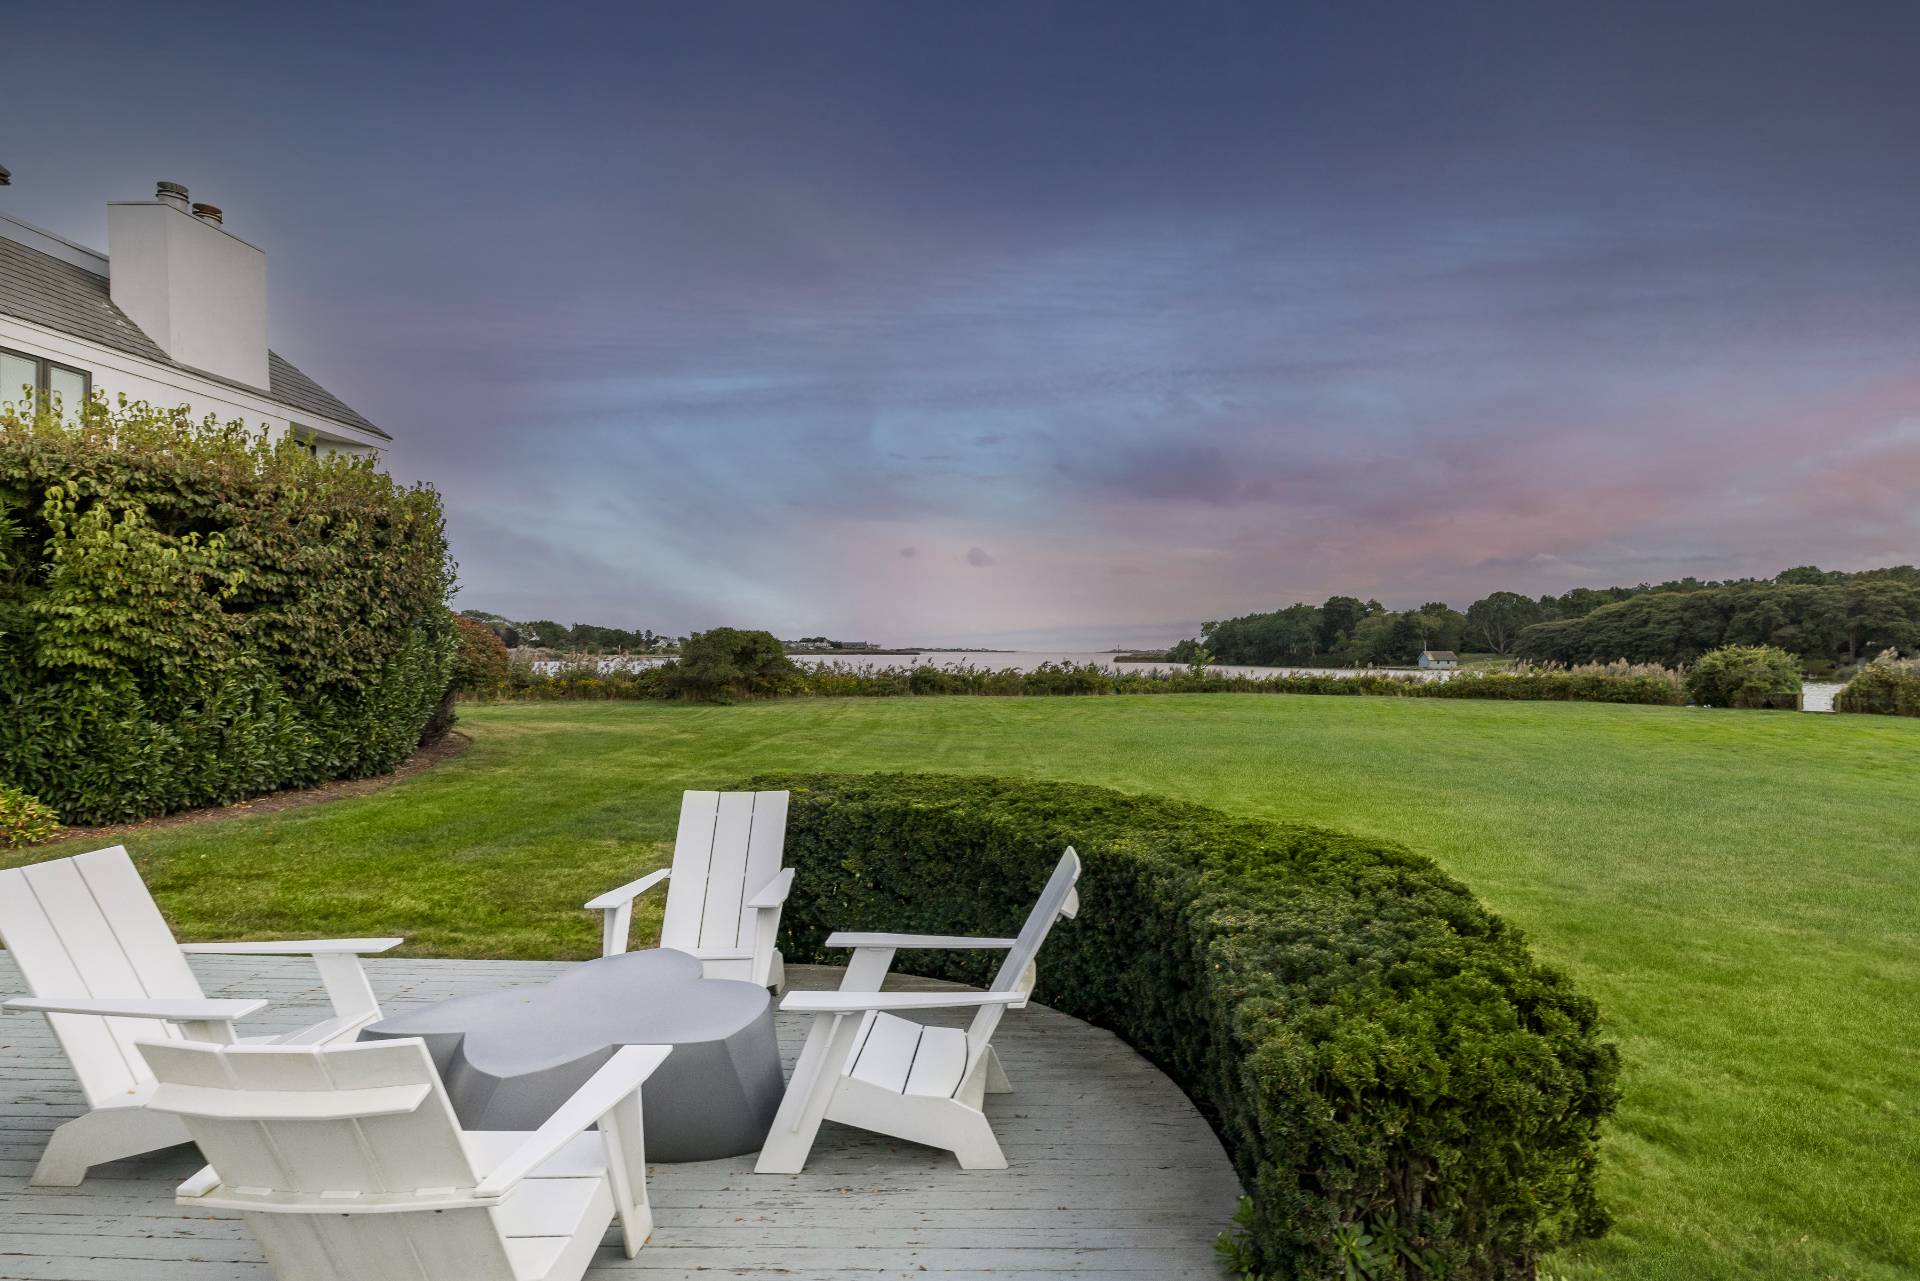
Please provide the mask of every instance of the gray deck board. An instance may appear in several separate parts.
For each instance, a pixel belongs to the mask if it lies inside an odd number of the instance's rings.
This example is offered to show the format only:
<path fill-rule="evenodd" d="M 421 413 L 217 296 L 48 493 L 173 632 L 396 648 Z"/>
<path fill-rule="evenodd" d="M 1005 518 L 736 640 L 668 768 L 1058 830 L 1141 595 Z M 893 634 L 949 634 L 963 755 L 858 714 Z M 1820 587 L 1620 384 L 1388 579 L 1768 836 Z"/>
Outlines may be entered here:
<path fill-rule="evenodd" d="M 1210 1244 L 1230 1216 L 1240 1189 L 1217 1139 L 1178 1088 L 1115 1037 L 1041 1006 L 1010 1014 L 995 1037 L 1016 1093 L 988 1098 L 987 1109 L 1011 1166 L 1007 1171 L 962 1172 L 946 1154 L 827 1123 L 803 1175 L 755 1176 L 750 1158 L 651 1167 L 654 1239 L 634 1260 L 605 1244 L 588 1277 L 683 1278 L 1053 1281 L 1064 1275 L 1217 1280 Z M 35 1189 L 26 1180 L 49 1131 L 82 1108 L 82 1097 L 43 1019 L 0 1017 L 0 1277 L 10 1281 L 267 1281 L 271 1276 L 243 1222 L 174 1205 L 172 1187 L 200 1165 L 189 1147 L 101 1167 L 78 1189 Z M 196 957 L 192 962 L 209 996 L 268 997 L 275 1006 L 244 1026 L 255 1035 L 302 1026 L 322 1018 L 326 1000 L 309 962 L 296 958 Z M 552 963 L 374 959 L 367 966 L 387 1010 L 470 992 L 548 980 L 558 967 Z M 781 1015 L 782 1053 L 789 1071 L 805 1031 L 804 1021 Z M 831 987 L 837 972 L 796 966 L 789 977 L 796 988 Z M 10 958 L 0 951 L 0 996 L 24 991 Z"/>

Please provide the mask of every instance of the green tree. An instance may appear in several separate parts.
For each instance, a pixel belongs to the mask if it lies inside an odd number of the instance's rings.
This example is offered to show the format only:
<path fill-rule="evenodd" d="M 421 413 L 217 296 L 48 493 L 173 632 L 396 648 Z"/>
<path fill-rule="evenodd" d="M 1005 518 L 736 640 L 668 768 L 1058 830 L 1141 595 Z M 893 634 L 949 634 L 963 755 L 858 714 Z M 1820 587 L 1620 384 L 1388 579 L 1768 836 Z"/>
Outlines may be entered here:
<path fill-rule="evenodd" d="M 1508 591 L 1498 591 L 1473 603 L 1466 612 L 1470 643 L 1502 655 L 1509 654 L 1523 629 L 1546 618 L 1542 605 L 1522 595 Z"/>
<path fill-rule="evenodd" d="M 1318 633 L 1319 650 L 1324 653 L 1333 653 L 1340 650 L 1352 637 L 1361 620 L 1371 612 L 1366 604 L 1351 596 L 1332 596 L 1320 608 L 1320 619 Z"/>

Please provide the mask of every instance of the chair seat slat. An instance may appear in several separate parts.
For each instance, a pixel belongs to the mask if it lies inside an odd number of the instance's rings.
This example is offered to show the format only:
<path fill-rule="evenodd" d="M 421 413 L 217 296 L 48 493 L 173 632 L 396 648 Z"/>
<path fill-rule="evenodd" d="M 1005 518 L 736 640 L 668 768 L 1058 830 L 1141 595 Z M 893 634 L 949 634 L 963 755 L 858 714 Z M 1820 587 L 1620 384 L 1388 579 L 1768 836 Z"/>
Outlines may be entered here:
<path fill-rule="evenodd" d="M 230 1089 L 169 1083 L 160 1085 L 150 1097 L 149 1107 L 183 1116 L 220 1119 L 329 1121 L 352 1118 L 400 1115 L 416 1111 L 431 1092 L 431 1084 L 403 1085 L 363 1089 L 274 1091 L 251 1089 Z"/>

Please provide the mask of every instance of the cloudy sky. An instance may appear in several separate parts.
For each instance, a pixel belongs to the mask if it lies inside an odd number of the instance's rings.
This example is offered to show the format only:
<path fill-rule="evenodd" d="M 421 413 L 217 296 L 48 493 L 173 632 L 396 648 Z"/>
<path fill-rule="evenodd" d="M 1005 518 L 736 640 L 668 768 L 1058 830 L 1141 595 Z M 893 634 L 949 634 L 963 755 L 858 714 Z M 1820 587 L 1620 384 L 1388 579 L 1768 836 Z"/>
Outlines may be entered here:
<path fill-rule="evenodd" d="M 325 8 L 132 4 L 76 33 L 58 5 L 9 5 L 0 158 L 16 174 L 0 208 L 104 248 L 104 204 L 177 179 L 270 254 L 274 345 L 397 436 L 390 466 L 445 493 L 465 607 L 678 632 L 721 623 L 890 641 L 1093 645 L 1167 642 L 1207 619 L 1348 591 L 1400 605 L 1677 576 L 1770 574 L 1793 563 L 1855 568 L 1920 559 L 1920 11 L 1915 3 L 1164 3 L 702 3 Z"/>

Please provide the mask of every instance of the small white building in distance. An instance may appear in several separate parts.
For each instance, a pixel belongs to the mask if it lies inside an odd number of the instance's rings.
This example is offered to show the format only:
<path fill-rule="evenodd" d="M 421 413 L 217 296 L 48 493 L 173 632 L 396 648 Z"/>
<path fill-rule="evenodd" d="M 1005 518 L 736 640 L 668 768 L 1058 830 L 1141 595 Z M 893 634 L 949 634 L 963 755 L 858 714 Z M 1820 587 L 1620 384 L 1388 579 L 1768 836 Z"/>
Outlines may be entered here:
<path fill-rule="evenodd" d="M 186 187 L 162 181 L 152 200 L 108 204 L 108 255 L 0 213 L 0 402 L 21 403 L 23 387 L 45 402 L 72 407 L 94 392 L 169 408 L 185 404 L 196 419 L 212 413 L 219 421 L 242 420 L 276 437 L 289 433 L 319 452 L 370 453 L 383 449 L 392 438 L 267 346 L 267 258 L 261 250 L 224 229 L 221 209 L 189 202 Z M 11 177 L 0 167 L 0 191 Z"/>
<path fill-rule="evenodd" d="M 1436 670 L 1458 669 L 1458 661 L 1456 653 L 1452 651 L 1436 651 L 1423 649 L 1418 658 L 1419 669 Z"/>

